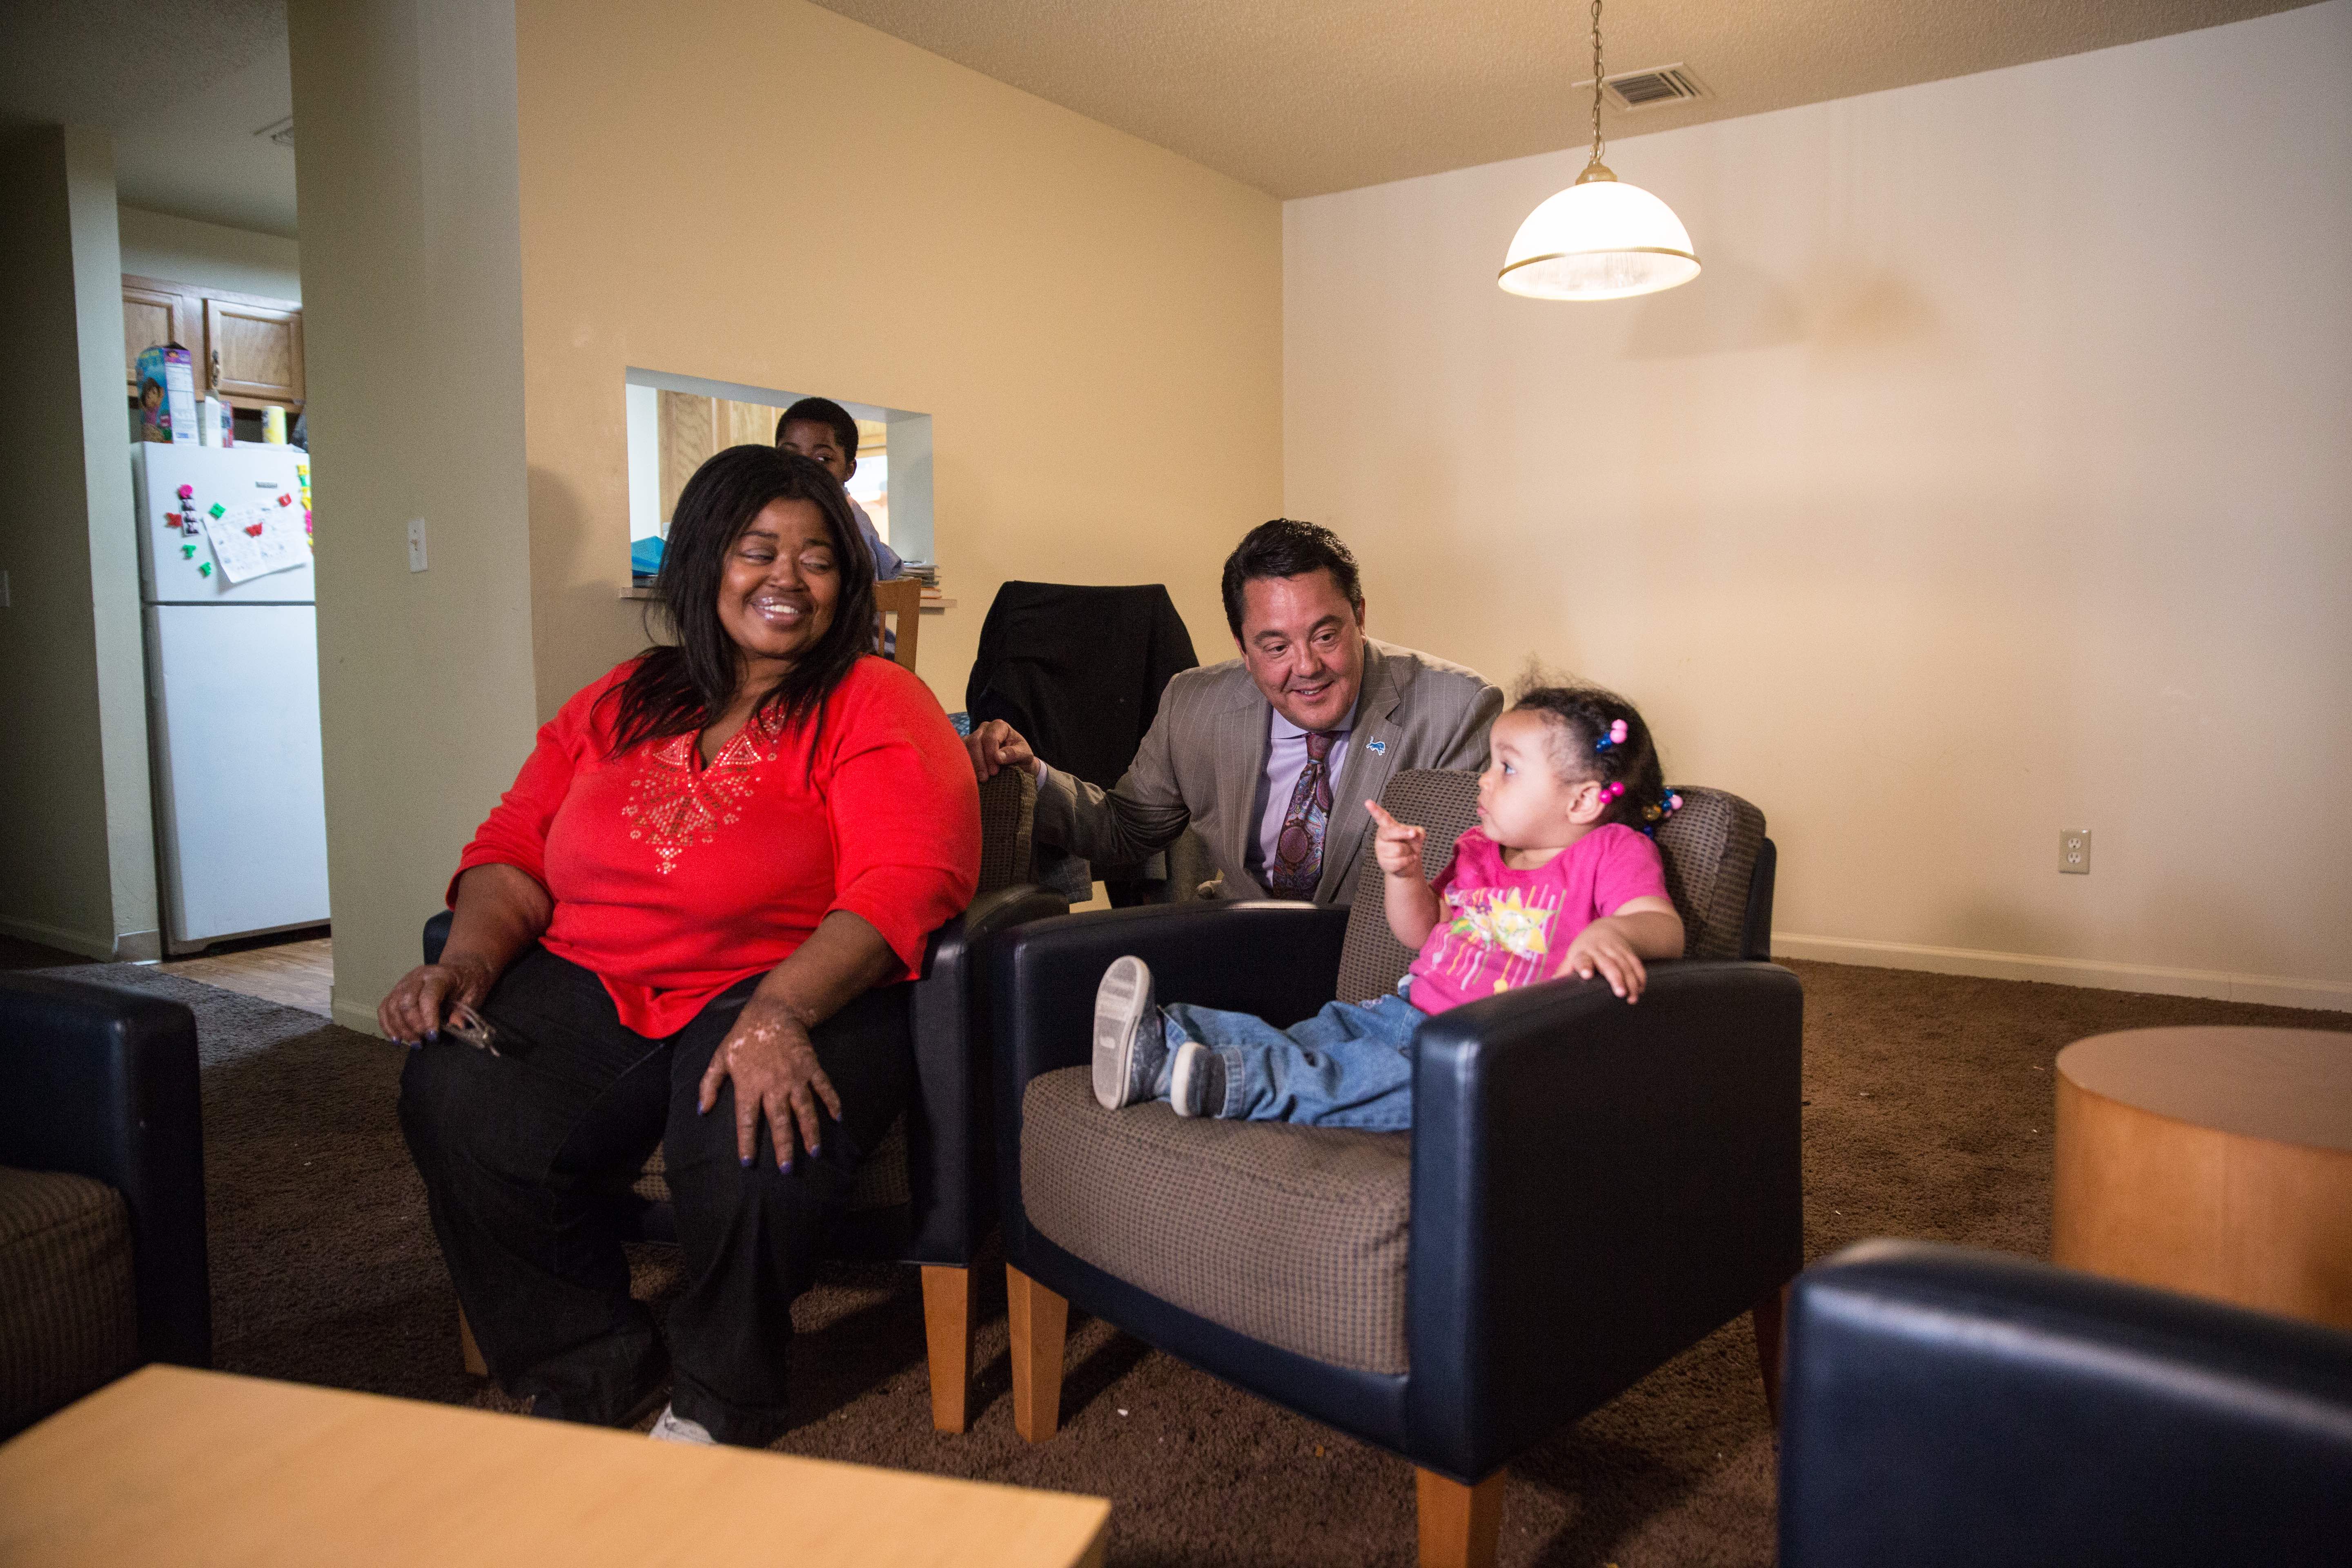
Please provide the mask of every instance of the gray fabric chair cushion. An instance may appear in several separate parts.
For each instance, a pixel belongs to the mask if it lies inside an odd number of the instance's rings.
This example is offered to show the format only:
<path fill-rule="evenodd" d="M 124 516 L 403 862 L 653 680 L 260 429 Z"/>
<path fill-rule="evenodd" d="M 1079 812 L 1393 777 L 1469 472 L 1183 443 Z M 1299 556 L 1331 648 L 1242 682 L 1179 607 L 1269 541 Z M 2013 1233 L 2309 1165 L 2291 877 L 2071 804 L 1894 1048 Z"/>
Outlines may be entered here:
<path fill-rule="evenodd" d="M 1181 1309 L 1261 1342 L 1337 1366 L 1386 1373 L 1408 1370 L 1406 1298 L 1411 1167 L 1410 1135 L 1176 1117 L 1163 1101 L 1106 1111 L 1094 1100 L 1088 1068 L 1042 1073 L 1024 1090 L 1021 1194 L 1031 1225 L 1066 1251 Z"/>
<path fill-rule="evenodd" d="M 1685 927 L 1685 958 L 1731 961 L 1739 958 L 1749 889 L 1765 833 L 1765 819 L 1760 810 L 1740 797 L 1710 787 L 1676 787 L 1684 804 L 1657 828 L 1656 840 L 1663 853 L 1669 892 Z"/>
<path fill-rule="evenodd" d="M 1033 834 L 1036 788 L 1034 777 L 1026 768 L 1004 769 L 979 786 L 982 818 L 982 860 L 975 897 L 1030 880 L 1034 849 Z"/>
<path fill-rule="evenodd" d="M 1699 959 L 1738 959 L 1748 893 L 1766 828 L 1762 812 L 1738 795 L 1702 786 L 1676 786 L 1684 804 L 1656 830 L 1669 893 L 1685 926 L 1685 957 Z M 1423 856 L 1424 874 L 1433 877 L 1444 868 L 1458 838 L 1475 822 L 1476 773 L 1439 770 L 1407 770 L 1391 779 L 1382 802 L 1398 820 L 1428 829 Z M 1394 939 L 1386 919 L 1372 843 L 1368 837 L 1358 887 L 1372 891 L 1352 906 L 1339 970 L 1339 996 L 1350 1001 L 1370 1000 L 1392 989 L 1415 955 Z"/>
<path fill-rule="evenodd" d="M 1337 996 L 1350 1002 L 1370 1001 L 1393 990 L 1416 954 L 1396 940 L 1386 919 L 1382 876 L 1376 863 L 1374 836 L 1367 834 L 1357 886 L 1360 894 L 1352 907 L 1343 945 Z M 1450 859 L 1458 838 L 1475 824 L 1478 773 L 1462 771 L 1414 769 L 1397 773 L 1382 794 L 1382 805 L 1400 821 L 1427 829 L 1423 854 L 1423 875 L 1433 879 Z"/>
<path fill-rule="evenodd" d="M 131 1240 L 127 1206 L 116 1190 L 82 1175 L 0 1168 L 0 1436 L 5 1436 L 124 1374 L 138 1362 L 138 1326 Z"/>

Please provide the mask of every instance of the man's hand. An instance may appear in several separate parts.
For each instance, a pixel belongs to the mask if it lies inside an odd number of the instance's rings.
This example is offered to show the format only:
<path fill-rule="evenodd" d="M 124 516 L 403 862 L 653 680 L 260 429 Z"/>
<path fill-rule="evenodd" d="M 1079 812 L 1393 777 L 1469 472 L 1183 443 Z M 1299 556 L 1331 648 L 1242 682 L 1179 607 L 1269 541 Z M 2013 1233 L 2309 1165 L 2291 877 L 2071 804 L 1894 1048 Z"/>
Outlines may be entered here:
<path fill-rule="evenodd" d="M 1598 920 L 1586 926 L 1574 939 L 1564 956 L 1557 974 L 1561 978 L 1572 974 L 1589 980 L 1597 973 L 1609 983 L 1613 992 L 1630 1004 L 1637 1001 L 1646 983 L 1646 970 L 1622 920 L 1613 917 Z"/>
<path fill-rule="evenodd" d="M 993 720 L 979 724 L 966 739 L 966 744 L 977 778 L 983 783 L 1005 767 L 1033 767 L 1035 758 L 1027 742 L 1005 721 Z"/>
<path fill-rule="evenodd" d="M 820 1065 L 803 1021 L 787 1005 L 754 994 L 715 1053 L 698 1088 L 698 1110 L 706 1113 L 716 1104 L 720 1084 L 732 1079 L 740 1163 L 749 1167 L 755 1156 L 760 1123 L 766 1121 L 780 1168 L 790 1170 L 793 1158 L 795 1124 L 801 1143 L 814 1155 L 821 1147 L 818 1102 L 838 1121 L 842 1111 L 840 1099 Z"/>
<path fill-rule="evenodd" d="M 1423 851 L 1426 837 L 1426 829 L 1400 823 L 1376 801 L 1368 798 L 1364 804 L 1376 826 L 1375 848 L 1377 863 L 1385 874 L 1424 879 Z"/>

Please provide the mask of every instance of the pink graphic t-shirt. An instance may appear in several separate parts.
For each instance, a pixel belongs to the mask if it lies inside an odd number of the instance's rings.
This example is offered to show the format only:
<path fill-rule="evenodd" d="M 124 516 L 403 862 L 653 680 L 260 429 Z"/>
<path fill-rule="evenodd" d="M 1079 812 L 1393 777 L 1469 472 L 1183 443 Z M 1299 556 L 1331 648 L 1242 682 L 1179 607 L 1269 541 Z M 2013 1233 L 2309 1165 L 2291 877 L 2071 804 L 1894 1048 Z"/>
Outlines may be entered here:
<path fill-rule="evenodd" d="M 1566 949 L 1586 926 L 1640 897 L 1668 898 L 1659 850 L 1648 837 L 1628 826 L 1612 823 L 1592 830 L 1541 868 L 1520 871 L 1505 867 L 1498 846 L 1476 827 L 1464 833 L 1447 867 L 1433 883 L 1443 905 L 1438 921 L 1411 967 L 1411 1003 L 1431 1015 L 1503 991 L 1551 979 Z"/>

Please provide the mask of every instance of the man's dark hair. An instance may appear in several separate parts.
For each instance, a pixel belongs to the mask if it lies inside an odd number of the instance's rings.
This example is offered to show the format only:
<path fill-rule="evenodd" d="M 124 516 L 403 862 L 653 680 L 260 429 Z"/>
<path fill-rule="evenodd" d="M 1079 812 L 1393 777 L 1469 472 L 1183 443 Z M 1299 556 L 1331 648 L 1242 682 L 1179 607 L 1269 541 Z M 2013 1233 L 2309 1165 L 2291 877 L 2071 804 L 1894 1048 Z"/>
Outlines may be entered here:
<path fill-rule="evenodd" d="M 1328 571 L 1346 601 L 1360 614 L 1363 599 L 1358 565 L 1347 547 L 1331 530 L 1308 522 L 1277 517 L 1253 529 L 1229 556 L 1223 566 L 1222 587 L 1224 608 L 1234 637 L 1242 638 L 1243 584 L 1251 580 L 1294 577 L 1319 570 Z"/>
<path fill-rule="evenodd" d="M 816 506 L 831 538 L 841 584 L 833 622 L 821 637 L 760 699 L 753 716 L 772 710 L 789 725 L 821 719 L 824 701 L 874 646 L 874 563 L 841 485 L 824 467 L 798 454 L 743 444 L 715 454 L 690 477 L 677 504 L 656 586 L 657 616 L 673 632 L 674 643 L 648 647 L 628 679 L 604 695 L 618 703 L 612 753 L 615 757 L 645 741 L 698 732 L 728 710 L 742 678 L 741 654 L 719 616 L 718 599 L 729 553 L 754 520 L 773 500 L 806 500 Z"/>
<path fill-rule="evenodd" d="M 790 405 L 780 417 L 774 431 L 774 442 L 781 446 L 788 425 L 799 422 L 821 423 L 832 427 L 845 458 L 854 461 L 857 454 L 859 437 L 856 420 L 837 403 L 823 397 L 805 397 Z"/>

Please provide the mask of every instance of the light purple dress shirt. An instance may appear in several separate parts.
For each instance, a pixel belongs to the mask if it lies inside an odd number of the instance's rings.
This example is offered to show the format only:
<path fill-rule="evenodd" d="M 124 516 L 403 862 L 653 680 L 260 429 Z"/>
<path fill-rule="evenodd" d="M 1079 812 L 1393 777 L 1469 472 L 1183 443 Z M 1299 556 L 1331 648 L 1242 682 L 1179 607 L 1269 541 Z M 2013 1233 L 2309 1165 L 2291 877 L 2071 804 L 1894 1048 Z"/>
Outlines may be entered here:
<path fill-rule="evenodd" d="M 1265 775 L 1260 781 L 1257 800 L 1259 832 L 1246 861 L 1248 870 L 1263 884 L 1265 868 L 1276 858 L 1276 846 L 1298 781 L 1308 763 L 1306 731 L 1292 723 L 1276 709 L 1270 709 L 1270 742 Z M 1354 707 L 1331 732 L 1335 739 L 1325 762 L 1335 791 L 1344 766 L 1355 713 Z M 1339 808 L 1335 797 L 1333 813 Z"/>

